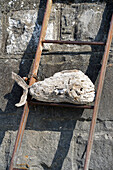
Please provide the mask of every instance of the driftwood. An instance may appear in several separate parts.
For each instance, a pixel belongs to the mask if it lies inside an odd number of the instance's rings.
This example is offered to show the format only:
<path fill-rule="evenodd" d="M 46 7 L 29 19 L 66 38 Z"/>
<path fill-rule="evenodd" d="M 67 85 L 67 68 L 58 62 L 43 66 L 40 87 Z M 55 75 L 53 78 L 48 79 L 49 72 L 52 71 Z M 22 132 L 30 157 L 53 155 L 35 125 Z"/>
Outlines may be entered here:
<path fill-rule="evenodd" d="M 30 87 L 27 85 L 21 77 L 14 73 L 12 73 L 12 77 L 24 90 L 24 92 L 21 98 L 20 103 L 16 104 L 17 108 L 18 107 L 25 104 L 27 98 L 28 88 L 29 88 L 29 92 L 32 97 L 33 98 L 40 101 L 50 102 L 54 102 L 58 103 L 61 102 L 65 102 L 77 104 L 84 104 L 88 103 L 93 102 L 95 95 L 95 91 L 93 83 L 91 81 L 82 71 L 78 70 L 66 70 L 54 74 L 52 77 L 47 78 L 43 81 L 37 82 L 35 83 L 31 86 Z"/>

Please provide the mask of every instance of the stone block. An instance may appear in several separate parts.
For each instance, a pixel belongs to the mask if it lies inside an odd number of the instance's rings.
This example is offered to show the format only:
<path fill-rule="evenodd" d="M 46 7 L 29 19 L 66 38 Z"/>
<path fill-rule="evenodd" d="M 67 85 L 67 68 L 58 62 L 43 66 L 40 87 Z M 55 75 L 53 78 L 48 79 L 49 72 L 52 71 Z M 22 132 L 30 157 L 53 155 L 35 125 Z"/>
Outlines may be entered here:
<path fill-rule="evenodd" d="M 0 11 L 0 49 L 1 51 L 2 43 L 2 13 Z M 1 52 L 0 51 L 0 53 L 1 53 Z"/>
<path fill-rule="evenodd" d="M 8 19 L 9 25 L 7 29 L 8 35 L 7 45 L 6 50 L 8 54 L 15 54 L 30 53 L 35 53 L 37 48 L 39 38 L 40 34 L 42 21 L 43 17 L 44 9 L 39 9 L 38 13 L 37 10 L 33 10 L 25 11 L 27 10 L 20 11 L 16 11 L 9 14 L 9 18 Z M 51 16 L 47 31 L 46 38 L 49 39 L 56 39 L 57 35 L 57 27 L 54 27 L 58 24 L 56 24 L 57 20 L 56 21 L 54 20 L 58 17 L 57 14 L 57 10 L 53 9 L 52 18 Z M 47 45 L 46 44 L 45 49 L 50 47 L 50 45 Z M 41 18 L 40 16 L 41 14 Z"/>
<path fill-rule="evenodd" d="M 4 130 L 0 131 L 0 139 L 3 139 L 2 141 L 0 140 L 0 168 L 1 170 L 5 170 L 7 168 L 8 160 L 9 153 L 10 141 L 10 133 L 6 132 L 7 133 L 3 132 L 3 131 Z"/>
<path fill-rule="evenodd" d="M 11 17 L 10 15 L 8 19 L 9 25 L 9 27 L 7 29 L 9 36 L 8 35 L 7 45 L 6 49 L 8 54 L 16 54 L 21 53 L 27 50 L 27 53 L 32 53 L 33 50 L 36 50 L 37 45 L 40 33 L 41 27 L 42 26 L 38 24 L 37 19 L 37 11 L 33 10 L 29 10 L 31 11 L 21 11 L 13 12 Z M 27 49 L 28 44 L 29 44 L 29 48 Z"/>
<path fill-rule="evenodd" d="M 104 120 L 113 120 L 112 113 L 113 108 L 112 103 L 113 98 L 112 98 L 113 96 L 112 91 L 113 93 L 112 87 L 111 85 L 113 80 L 112 76 L 113 70 L 113 66 L 108 66 L 106 72 L 104 84 L 102 93 L 100 107 L 99 111 L 98 118 Z"/>
<path fill-rule="evenodd" d="M 36 9 L 40 7 L 41 8 L 45 8 L 46 2 L 46 0 L 40 0 L 42 1 L 38 0 L 31 0 L 33 1 L 27 0 L 21 0 L 23 1 L 19 0 L 18 1 L 16 0 L 1 0 L 0 3 L 2 8 L 2 12 L 6 13 L 10 11 L 14 11 L 25 10 Z"/>
<path fill-rule="evenodd" d="M 101 41 L 105 41 L 106 39 L 106 35 L 108 27 L 108 21 L 107 19 L 108 15 L 105 16 L 105 12 L 109 11 L 109 9 L 106 9 L 105 4 L 104 5 L 92 3 L 92 4 L 85 3 L 81 4 L 80 3 L 78 4 L 74 3 L 76 4 L 74 6 L 70 8 L 70 5 L 65 5 L 65 9 L 63 5 L 61 17 L 61 38 L 64 40 L 81 40 L 88 41 L 92 40 Z M 106 24 L 106 30 L 105 27 L 105 22 Z M 110 14 L 109 15 L 110 17 Z"/>
<path fill-rule="evenodd" d="M 113 133 L 109 133 L 109 134 L 103 131 L 102 132 L 96 133 L 95 132 L 95 136 L 92 150 L 90 163 L 89 168 L 89 169 L 93 169 L 95 170 L 100 169 L 104 170 L 105 169 L 109 169 L 113 166 L 112 163 L 111 158 L 113 145 L 112 144 L 112 139 Z M 86 150 L 85 146 L 86 146 L 87 137 L 88 137 L 86 133 L 81 133 L 83 134 L 76 134 L 77 138 L 76 136 L 74 143 L 76 144 L 74 146 L 76 147 L 74 152 L 73 161 L 74 162 L 77 164 L 77 169 L 83 169 L 85 154 Z"/>
<path fill-rule="evenodd" d="M 29 131 L 25 131 L 23 140 L 20 151 L 18 152 L 17 163 L 14 165 L 17 167 L 21 164 L 28 164 L 30 168 L 31 169 L 35 170 L 36 169 L 51 169 L 56 170 L 63 169 L 61 170 L 76 169 L 83 169 L 85 155 L 86 149 L 86 145 L 88 136 L 87 132 L 82 133 L 79 131 L 74 130 L 74 132 L 72 131 L 39 131 L 41 132 L 37 131 L 27 130 Z M 112 145 L 113 132 L 110 133 L 103 131 L 100 133 L 95 133 L 94 143 L 92 151 L 90 164 L 89 168 L 92 169 L 96 170 L 100 168 L 103 170 L 112 168 L 113 165 L 111 159 L 112 161 L 112 155 L 113 143 Z M 5 133 L 5 136 L 2 145 L 4 145 L 6 141 L 12 141 L 10 142 L 12 143 L 9 142 L 10 148 L 8 151 L 8 163 L 10 158 L 16 135 L 16 132 L 8 131 L 10 132 Z M 4 156 L 3 155 L 0 159 L 4 160 Z M 8 145 L 7 150 L 9 147 Z"/>
<path fill-rule="evenodd" d="M 21 94 L 22 93 L 21 88 L 18 87 L 11 78 L 11 74 L 13 70 L 14 71 L 20 73 L 20 75 L 25 76 L 27 76 L 29 72 L 32 61 L 33 60 L 22 60 L 22 61 L 19 59 L 0 59 L 0 91 L 0 113 L 6 112 L 11 113 L 17 110 L 15 106 L 14 105 L 15 102 L 19 100 L 19 98 L 18 98 Z"/>
<path fill-rule="evenodd" d="M 85 49 L 81 47 L 81 51 L 79 51 L 80 49 L 79 47 L 76 49 L 72 51 L 70 49 L 65 46 L 63 51 L 61 50 L 58 51 L 58 53 L 53 52 L 43 53 L 42 57 L 41 58 L 39 70 L 38 74 L 39 80 L 43 80 L 43 79 L 51 76 L 55 73 L 60 71 L 65 70 L 77 69 L 82 71 L 95 83 L 96 80 L 98 76 L 100 68 L 101 68 L 101 61 L 103 54 L 104 53 L 98 52 L 91 52 L 91 47 L 86 47 L 86 49 Z M 65 49 L 67 48 L 67 50 Z M 84 51 L 85 50 L 87 51 Z"/>

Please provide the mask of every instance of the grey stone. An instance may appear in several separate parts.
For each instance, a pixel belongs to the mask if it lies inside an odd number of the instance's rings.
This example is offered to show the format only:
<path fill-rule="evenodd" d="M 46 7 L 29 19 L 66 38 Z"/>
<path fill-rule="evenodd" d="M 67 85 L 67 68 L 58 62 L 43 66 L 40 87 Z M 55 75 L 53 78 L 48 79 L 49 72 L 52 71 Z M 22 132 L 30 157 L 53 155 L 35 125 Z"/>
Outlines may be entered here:
<path fill-rule="evenodd" d="M 31 0 L 33 1 L 27 0 L 21 0 L 23 1 L 19 0 L 18 1 L 16 0 L 9 0 L 11 1 L 7 0 L 1 0 L 0 2 L 2 9 L 2 11 L 6 13 L 10 11 L 14 11 L 25 10 L 36 9 L 40 7 L 41 8 L 45 8 L 46 2 L 46 0 L 41 0 L 43 1 L 37 0 Z"/>
<path fill-rule="evenodd" d="M 17 108 L 13 105 L 20 100 L 19 99 L 22 93 L 22 89 L 17 86 L 11 78 L 11 72 L 14 71 L 23 77 L 28 75 L 31 69 L 36 47 L 36 42 L 34 38 L 30 42 L 28 41 L 22 40 L 22 31 L 26 31 L 24 28 L 28 22 L 24 17 L 30 14 L 30 20 L 31 26 L 28 25 L 29 30 L 27 35 L 32 36 L 33 31 L 38 31 L 38 25 L 36 30 L 34 30 L 35 22 L 40 26 L 42 25 L 42 21 L 46 1 L 28 0 L 19 1 L 11 0 L 0 0 L 2 20 L 1 33 L 0 41 L 2 44 L 2 53 L 0 56 L 0 170 L 6 170 L 9 166 L 14 146 L 16 136 L 20 121 L 23 108 Z M 86 150 L 86 146 L 92 117 L 92 110 L 87 110 L 67 108 L 62 108 L 38 106 L 30 107 L 30 111 L 26 128 L 21 148 L 17 157 L 17 162 L 15 161 L 15 166 L 20 166 L 16 164 L 24 163 L 29 165 L 29 169 L 36 170 L 61 170 L 82 170 L 83 168 Z M 69 0 L 63 1 L 59 0 L 55 0 L 53 6 L 52 12 L 48 27 L 50 30 L 46 38 L 66 40 L 71 40 L 106 41 L 110 18 L 113 9 L 112 2 L 108 0 L 102 1 L 98 1 Z M 51 76 L 56 72 L 66 69 L 79 69 L 88 75 L 97 88 L 101 63 L 104 47 L 92 46 L 60 45 L 53 44 L 48 47 L 46 46 L 41 58 L 38 76 L 40 81 L 47 77 Z M 113 132 L 112 117 L 113 110 L 112 105 L 112 86 L 113 82 L 112 73 L 113 56 L 112 53 L 113 41 L 112 45 L 107 68 L 106 74 L 97 121 L 94 142 L 92 150 L 90 165 L 89 169 L 96 170 L 100 169 L 105 170 L 111 170 L 113 166 L 113 157 L 112 153 L 113 147 Z M 9 45 L 12 49 L 8 55 L 7 53 L 7 48 Z M 17 40 L 13 41 L 13 35 L 17 37 Z M 10 19 L 13 25 L 8 25 Z M 11 37 L 6 37 L 8 32 Z M 50 33 L 52 33 L 52 37 L 48 37 Z M 16 47 L 13 46 L 15 42 Z"/>
<path fill-rule="evenodd" d="M 16 59 L 0 59 L 0 90 L 0 112 L 6 112 L 10 113 L 16 110 L 17 110 L 14 106 L 15 101 L 18 101 L 18 96 L 20 96 L 22 91 L 20 91 L 22 90 L 15 85 L 14 86 L 14 81 L 12 81 L 11 76 L 12 71 L 19 72 L 21 76 L 22 74 L 23 76 L 23 77 L 27 75 L 30 69 L 31 64 L 32 60 L 22 60 L 22 62 L 19 58 L 18 60 Z"/>
<path fill-rule="evenodd" d="M 8 35 L 7 45 L 6 49 L 8 54 L 20 54 L 24 52 L 27 53 L 34 53 L 36 50 L 38 43 L 40 33 L 41 29 L 41 24 L 43 17 L 41 18 L 39 18 L 40 14 L 36 12 L 38 11 L 36 10 L 32 10 L 26 11 L 26 10 L 24 11 L 19 11 L 13 12 L 10 14 L 8 19 L 9 25 L 7 29 Z M 57 27 L 56 27 L 55 31 L 54 28 L 56 25 L 55 20 L 58 16 L 56 15 L 57 13 L 55 9 L 53 9 L 52 17 L 50 18 L 50 22 L 49 22 L 46 35 L 46 39 L 56 39 L 57 35 Z M 43 47 L 47 50 L 49 47 L 50 49 L 50 45 L 46 45 Z M 41 9 L 40 12 L 41 13 L 43 14 L 44 13 L 44 9 Z M 56 31 L 56 35 L 55 33 Z"/>
<path fill-rule="evenodd" d="M 103 119 L 106 120 L 113 120 L 112 117 L 112 108 L 113 110 L 112 105 L 112 95 L 113 97 L 112 90 L 112 86 L 111 86 L 113 79 L 112 77 L 113 67 L 109 67 L 111 66 L 107 67 L 106 75 L 103 88 L 103 92 L 102 93 L 100 107 L 98 117 L 103 120 Z"/>
<path fill-rule="evenodd" d="M 13 15 L 8 18 L 9 26 L 7 29 L 9 36 L 8 35 L 7 46 L 7 53 L 10 54 L 20 53 L 24 52 L 27 47 L 29 42 L 30 42 L 28 53 L 31 53 L 32 49 L 34 49 L 36 50 L 37 45 L 41 29 L 41 25 L 38 24 L 38 22 L 36 22 L 37 18 L 37 11 L 32 10 L 28 11 L 18 11 L 11 14 Z M 32 34 L 33 32 L 33 36 Z"/>
<path fill-rule="evenodd" d="M 2 46 L 2 14 L 0 10 L 0 50 Z"/>
<path fill-rule="evenodd" d="M 113 134 L 107 135 L 107 133 L 103 132 L 95 133 L 95 138 L 92 150 L 91 159 L 89 169 L 95 169 L 93 170 L 102 169 L 104 170 L 106 167 L 106 169 L 110 169 L 112 167 L 111 158 L 110 158 L 112 154 L 112 136 Z M 77 147 L 78 149 L 73 158 L 76 163 L 77 161 L 78 169 L 81 168 L 82 170 L 85 156 L 85 152 L 83 152 L 83 150 L 85 151 L 85 147 L 87 136 L 86 134 L 82 134 L 78 136 L 77 143 L 78 146 Z"/>
<path fill-rule="evenodd" d="M 73 169 L 77 168 L 78 169 L 83 168 L 83 165 L 85 156 L 85 152 L 86 142 L 88 137 L 88 133 L 83 133 L 75 131 L 63 131 L 59 132 L 51 131 L 52 132 L 44 131 L 41 132 L 29 130 L 27 132 L 25 131 L 23 140 L 20 151 L 19 150 L 16 166 L 17 167 L 21 164 L 28 164 L 31 170 L 32 169 L 51 169 L 49 168 L 56 170 L 63 169 Z M 113 143 L 112 145 L 113 132 L 110 133 L 102 131 L 101 133 L 95 133 L 94 145 L 93 146 L 90 164 L 90 169 L 95 169 L 95 170 L 99 168 L 104 169 L 106 166 L 106 169 L 110 169 L 113 165 L 111 159 L 112 161 L 112 155 Z M 8 153 L 8 159 L 10 158 L 16 135 L 16 133 L 11 131 L 10 131 L 5 134 L 4 142 L 3 140 L 2 146 L 8 139 L 9 141 L 10 149 Z M 4 156 L 2 156 L 2 159 L 4 159 Z"/>
<path fill-rule="evenodd" d="M 103 12 L 105 8 L 105 6 L 97 5 L 94 4 L 90 5 L 86 4 L 80 5 L 82 4 L 77 4 L 74 8 L 70 8 L 69 5 L 62 9 L 62 14 L 61 31 L 61 36 L 63 40 L 83 40 L 94 40 L 97 35 L 98 34 L 101 27 L 101 24 Z M 103 39 L 104 41 L 104 37 L 105 38 L 103 34 Z M 102 37 L 101 40 L 102 42 Z M 104 33 L 100 33 L 102 34 Z M 105 21 L 105 18 L 104 19 Z"/>

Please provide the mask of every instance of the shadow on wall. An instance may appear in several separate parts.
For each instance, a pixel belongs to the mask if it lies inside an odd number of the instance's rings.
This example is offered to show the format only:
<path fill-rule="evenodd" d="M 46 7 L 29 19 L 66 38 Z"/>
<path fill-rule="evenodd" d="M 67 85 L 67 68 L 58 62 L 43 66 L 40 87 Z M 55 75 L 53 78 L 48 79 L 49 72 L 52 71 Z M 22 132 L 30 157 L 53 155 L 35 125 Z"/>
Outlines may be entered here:
<path fill-rule="evenodd" d="M 99 30 L 97 36 L 96 36 L 94 41 L 101 41 L 105 42 L 106 41 L 108 33 L 109 30 L 110 22 L 112 14 L 111 12 L 113 8 L 113 2 L 109 2 L 111 3 L 107 3 L 103 13 L 101 25 Z M 86 74 L 91 79 L 94 84 L 98 76 L 99 72 L 101 68 L 101 62 L 103 55 L 103 53 L 101 56 L 97 58 L 97 56 L 93 57 L 95 56 L 91 56 L 90 58 L 89 65 L 87 69 Z M 95 52 L 96 48 L 100 49 L 101 52 L 103 48 L 103 52 L 104 51 L 104 47 L 98 46 L 100 47 L 91 46 L 92 48 L 92 52 Z M 106 33 L 107 33 L 107 34 L 104 34 L 104 37 L 103 34 L 104 33 Z M 105 23 L 105 19 L 106 17 L 106 21 Z"/>
<path fill-rule="evenodd" d="M 53 160 L 51 166 L 49 167 L 43 162 L 42 161 L 41 165 L 44 169 L 45 170 L 50 170 L 48 169 L 55 170 L 60 170 L 67 155 L 70 147 L 70 143 L 73 135 L 73 131 L 75 128 L 77 120 L 80 120 L 80 118 L 84 110 L 82 109 L 77 110 L 71 109 L 57 108 L 43 107 L 38 107 L 38 114 L 35 112 L 36 115 L 32 114 L 32 110 L 34 112 L 33 108 L 31 110 L 26 128 L 27 129 L 35 130 L 38 131 L 44 126 L 44 130 L 54 131 L 54 129 L 57 129 L 57 131 L 61 132 L 59 143 Z M 17 111 L 21 113 L 23 108 L 18 108 L 14 107 L 14 104 L 17 103 L 20 98 L 22 91 L 22 89 L 15 84 L 14 85 L 10 95 L 9 93 L 5 96 L 8 100 L 8 102 L 5 110 L 2 114 L 6 114 L 6 120 L 7 118 L 7 113 L 17 112 Z M 97 63 L 93 64 L 94 59 L 95 60 L 94 56 L 91 56 L 90 59 L 89 65 L 87 69 L 86 73 L 95 84 L 96 80 L 101 67 L 101 62 L 102 56 L 101 56 L 97 59 L 96 60 Z M 104 18 L 107 18 L 110 22 L 111 14 L 108 10 L 113 6 L 108 2 L 106 5 L 105 11 L 104 11 L 102 20 L 100 28 L 98 33 L 96 37 L 95 36 L 95 41 L 100 41 L 104 40 L 102 36 L 103 30 L 103 28 L 108 30 L 109 26 L 108 21 L 106 24 Z M 28 75 L 32 64 L 32 60 L 29 60 L 25 69 L 21 63 L 19 69 L 20 70 L 18 74 L 23 77 Z M 44 125 L 43 117 L 50 117 L 54 115 L 55 114 L 51 112 L 54 110 L 58 117 L 63 117 L 61 118 L 65 120 L 64 121 L 59 123 L 53 116 L 52 118 L 52 122 L 49 126 L 46 124 Z M 28 54 L 29 49 L 34 39 L 33 35 L 30 41 L 24 54 L 21 60 L 25 59 L 26 54 Z M 10 128 L 6 129 L 6 131 L 9 130 L 16 130 L 18 129 L 19 121 L 15 120 L 16 124 Z M 38 13 L 37 20 L 43 16 L 44 16 L 44 9 L 42 15 L 42 9 L 40 13 L 40 11 L 42 4 L 40 0 L 40 5 Z M 13 122 L 12 121 L 12 119 L 17 119 L 20 120 L 21 114 L 17 115 L 19 116 L 14 115 L 16 116 L 12 118 L 10 115 L 9 121 Z M 4 137 L 5 131 L 1 134 L 0 140 L 0 144 L 1 144 Z M 33 125 L 34 123 L 33 117 L 35 119 L 35 122 L 37 122 L 38 126 Z M 96 47 L 92 46 L 92 52 L 94 52 Z M 64 130 L 67 126 L 68 135 L 67 137 L 67 133 Z M 8 159 L 9 155 L 6 155 L 6 161 L 8 161 Z M 99 47 L 102 52 L 103 48 L 104 47 Z M 62 2 L 59 0 L 53 1 L 56 2 Z M 70 0 L 69 2 L 75 2 L 74 0 Z M 62 130 L 59 130 L 61 125 L 62 126 Z M 92 3 L 88 0 L 84 2 L 87 2 Z M 91 2 L 99 2 L 95 0 Z M 32 58 L 34 58 L 34 54 L 33 52 Z M 62 3 L 68 3 L 66 1 Z M 71 126 L 71 130 L 68 129 Z M 80 1 L 77 2 L 83 2 L 82 0 Z M 35 26 L 34 30 L 34 32 L 36 28 Z"/>

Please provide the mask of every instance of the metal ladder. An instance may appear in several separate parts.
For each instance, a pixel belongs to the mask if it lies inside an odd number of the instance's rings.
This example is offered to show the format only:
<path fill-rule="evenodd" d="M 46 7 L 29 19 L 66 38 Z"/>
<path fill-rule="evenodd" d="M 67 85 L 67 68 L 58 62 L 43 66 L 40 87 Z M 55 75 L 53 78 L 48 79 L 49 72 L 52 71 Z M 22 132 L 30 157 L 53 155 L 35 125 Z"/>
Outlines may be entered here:
<path fill-rule="evenodd" d="M 86 105 L 81 105 L 67 104 L 40 102 L 33 102 L 29 96 L 28 99 L 24 107 L 23 113 L 22 115 L 20 124 L 17 135 L 13 152 L 10 164 L 9 170 L 26 170 L 29 168 L 14 168 L 14 162 L 18 152 L 21 145 L 22 140 L 26 124 L 29 111 L 29 106 L 34 104 L 41 105 L 45 105 L 60 107 L 66 107 L 86 109 L 93 109 L 93 114 L 91 123 L 90 128 L 89 136 L 88 141 L 86 153 L 86 156 L 84 166 L 84 170 L 88 170 L 90 160 L 92 145 L 93 145 L 93 141 L 95 129 L 97 117 L 99 107 L 102 91 L 105 75 L 106 69 L 109 53 L 111 43 L 113 34 L 113 14 L 112 14 L 110 26 L 107 39 L 106 44 L 103 42 L 94 42 L 74 41 L 69 41 L 49 40 L 45 40 L 45 37 L 48 23 L 51 11 L 52 4 L 52 0 L 47 0 L 46 8 L 41 31 L 39 40 L 36 52 L 35 59 L 33 65 L 32 74 L 29 83 L 30 87 L 33 83 L 37 82 L 36 81 L 35 77 L 37 76 L 39 65 L 41 55 L 44 43 L 48 43 L 65 44 L 87 45 L 105 45 L 105 51 L 103 57 L 102 66 L 101 68 L 99 81 L 94 106 Z"/>

